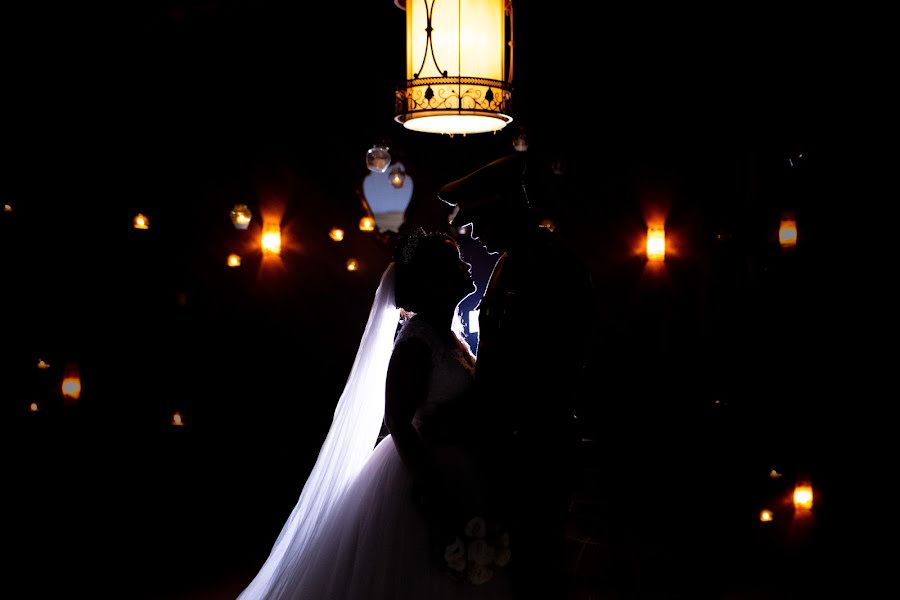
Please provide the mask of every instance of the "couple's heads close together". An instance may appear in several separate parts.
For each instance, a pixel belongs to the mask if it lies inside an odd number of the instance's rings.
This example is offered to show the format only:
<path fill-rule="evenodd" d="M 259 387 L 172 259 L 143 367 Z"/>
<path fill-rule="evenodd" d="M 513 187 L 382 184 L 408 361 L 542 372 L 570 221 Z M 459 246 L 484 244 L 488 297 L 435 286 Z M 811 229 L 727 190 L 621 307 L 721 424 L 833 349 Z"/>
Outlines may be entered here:
<path fill-rule="evenodd" d="M 524 185 L 524 161 L 517 155 L 508 155 L 494 161 L 461 178 L 442 186 L 439 191 L 439 198 L 454 209 L 451 225 L 457 227 L 472 225 L 472 238 L 481 243 L 490 254 L 507 250 L 529 225 L 530 209 Z M 418 228 L 399 237 L 395 251 L 397 305 L 410 313 L 443 312 L 448 306 L 454 308 L 476 290 L 469 264 L 462 260 L 458 244 L 448 235 Z"/>

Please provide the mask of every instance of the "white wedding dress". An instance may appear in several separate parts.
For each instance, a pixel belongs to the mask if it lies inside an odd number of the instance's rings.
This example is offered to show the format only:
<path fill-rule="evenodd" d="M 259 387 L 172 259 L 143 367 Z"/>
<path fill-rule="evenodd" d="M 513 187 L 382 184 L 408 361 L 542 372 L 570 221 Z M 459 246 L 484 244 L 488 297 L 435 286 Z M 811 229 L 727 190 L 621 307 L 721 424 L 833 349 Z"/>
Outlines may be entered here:
<path fill-rule="evenodd" d="M 496 569 L 491 580 L 479 585 L 454 580 L 432 562 L 425 519 L 413 501 L 411 476 L 401 459 L 392 438 L 387 435 L 372 451 L 357 474 L 326 516 L 303 552 L 285 555 L 265 592 L 253 598 L 305 600 L 412 600 L 490 599 L 503 600 L 511 597 L 505 568 Z M 426 443 L 435 449 L 439 464 L 447 466 L 445 477 L 466 486 L 477 480 L 461 448 L 428 439 L 427 431 L 446 431 L 439 421 L 444 408 L 460 400 L 472 382 L 475 360 L 468 347 L 454 335 L 439 335 L 428 323 L 412 318 L 403 325 L 396 342 L 414 337 L 424 342 L 432 351 L 432 368 L 428 397 L 417 409 L 413 424 Z"/>

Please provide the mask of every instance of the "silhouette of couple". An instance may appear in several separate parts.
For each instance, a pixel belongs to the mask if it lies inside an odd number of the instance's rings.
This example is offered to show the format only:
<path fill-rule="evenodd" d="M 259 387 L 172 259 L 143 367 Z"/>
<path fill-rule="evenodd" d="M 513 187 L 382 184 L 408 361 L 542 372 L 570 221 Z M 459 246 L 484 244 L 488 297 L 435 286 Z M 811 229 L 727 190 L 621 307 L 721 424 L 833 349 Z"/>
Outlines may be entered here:
<path fill-rule="evenodd" d="M 354 364 L 317 461 L 294 508 L 263 567 L 240 596 L 241 600 L 261 598 L 337 599 L 564 598 L 563 548 L 573 460 L 572 404 L 583 366 L 589 322 L 590 278 L 578 259 L 552 232 L 536 225 L 524 187 L 525 161 L 516 155 L 503 157 L 440 189 L 439 199 L 457 208 L 452 225 L 473 224 L 472 234 L 490 253 L 500 253 L 480 304 L 478 361 L 461 335 L 458 304 L 475 291 L 470 265 L 462 260 L 457 243 L 448 235 L 415 230 L 398 239 L 394 259 L 382 276 Z M 382 422 L 391 434 L 375 445 Z"/>

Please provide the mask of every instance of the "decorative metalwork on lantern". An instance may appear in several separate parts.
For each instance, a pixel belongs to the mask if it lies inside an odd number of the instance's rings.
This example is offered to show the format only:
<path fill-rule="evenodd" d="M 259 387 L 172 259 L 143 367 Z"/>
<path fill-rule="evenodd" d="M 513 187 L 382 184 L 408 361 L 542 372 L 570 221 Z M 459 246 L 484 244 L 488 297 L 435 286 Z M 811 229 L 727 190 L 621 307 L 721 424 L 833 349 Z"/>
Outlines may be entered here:
<path fill-rule="evenodd" d="M 236 229 L 243 230 L 247 229 L 252 218 L 252 214 L 249 208 L 244 204 L 236 204 L 230 212 L 231 221 Z"/>
<path fill-rule="evenodd" d="M 407 82 L 396 94 L 396 121 L 415 131 L 446 134 L 473 134 L 500 130 L 513 120 L 510 111 L 513 45 L 512 26 L 512 0 L 416 0 L 406 3 L 407 23 Z M 509 70 L 507 74 L 507 48 L 509 48 Z M 506 24 L 507 14 L 509 18 L 509 41 Z"/>
<path fill-rule="evenodd" d="M 367 151 L 366 160 L 367 168 L 373 172 L 384 173 L 390 165 L 392 159 L 387 146 L 375 145 Z"/>

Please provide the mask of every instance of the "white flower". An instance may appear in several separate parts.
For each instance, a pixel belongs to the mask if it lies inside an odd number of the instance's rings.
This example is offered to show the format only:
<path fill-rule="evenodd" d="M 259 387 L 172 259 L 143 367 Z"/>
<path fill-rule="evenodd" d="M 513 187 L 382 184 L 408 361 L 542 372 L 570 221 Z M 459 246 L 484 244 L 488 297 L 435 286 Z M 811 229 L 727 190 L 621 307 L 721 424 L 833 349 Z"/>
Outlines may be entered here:
<path fill-rule="evenodd" d="M 492 579 L 493 575 L 493 571 L 485 566 L 476 563 L 470 565 L 467 574 L 468 581 L 473 584 L 478 585 L 484 584 Z"/>
<path fill-rule="evenodd" d="M 511 557 L 511 553 L 509 547 L 503 547 L 496 553 L 495 560 L 495 565 L 502 567 L 507 565 Z"/>
<path fill-rule="evenodd" d="M 466 525 L 464 529 L 465 535 L 472 538 L 483 538 L 486 533 L 486 524 L 484 519 L 480 517 L 473 517 Z"/>
<path fill-rule="evenodd" d="M 448 563 L 448 564 L 455 560 L 460 559 L 465 562 L 466 553 L 465 552 L 465 546 L 462 540 L 457 536 L 453 543 L 445 547 L 444 558 Z"/>
<path fill-rule="evenodd" d="M 468 560 L 477 564 L 485 566 L 491 564 L 494 559 L 495 552 L 493 547 L 489 545 L 484 539 L 479 539 L 472 542 L 468 545 Z"/>

